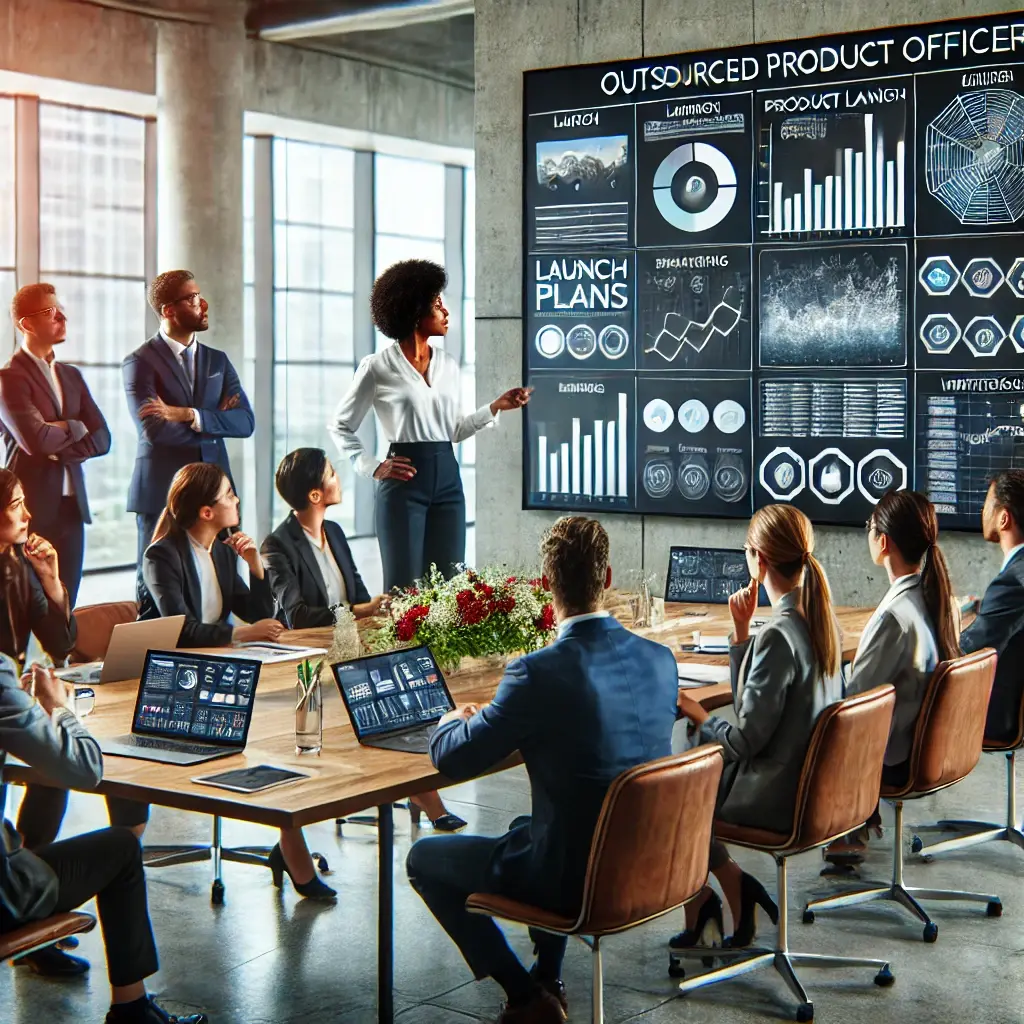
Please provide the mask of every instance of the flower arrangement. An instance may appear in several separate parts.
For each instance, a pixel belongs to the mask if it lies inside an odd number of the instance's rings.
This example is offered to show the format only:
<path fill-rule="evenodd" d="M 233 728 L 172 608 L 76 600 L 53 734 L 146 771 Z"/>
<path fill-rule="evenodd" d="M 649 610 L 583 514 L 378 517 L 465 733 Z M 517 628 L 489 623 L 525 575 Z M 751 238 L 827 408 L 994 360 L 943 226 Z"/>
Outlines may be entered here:
<path fill-rule="evenodd" d="M 389 620 L 368 638 L 370 649 L 380 651 L 406 646 L 428 645 L 442 670 L 454 671 L 464 657 L 480 657 L 531 651 L 542 647 L 552 639 L 555 627 L 554 611 L 550 595 L 539 578 L 510 574 L 506 567 L 486 567 L 475 571 L 463 566 L 453 578 L 447 579 L 432 565 L 426 578 L 399 592 L 391 599 Z"/>

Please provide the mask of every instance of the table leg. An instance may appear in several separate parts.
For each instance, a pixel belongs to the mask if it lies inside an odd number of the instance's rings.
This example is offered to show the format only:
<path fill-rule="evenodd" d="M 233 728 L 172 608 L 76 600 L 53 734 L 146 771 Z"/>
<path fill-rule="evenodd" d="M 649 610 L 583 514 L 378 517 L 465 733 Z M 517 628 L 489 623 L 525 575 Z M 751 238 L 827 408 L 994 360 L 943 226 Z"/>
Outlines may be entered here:
<path fill-rule="evenodd" d="M 378 807 L 378 853 L 379 861 L 378 884 L 378 1011 L 377 1018 L 378 1024 L 391 1024 L 394 1015 L 393 994 L 393 808 L 389 803 Z"/>

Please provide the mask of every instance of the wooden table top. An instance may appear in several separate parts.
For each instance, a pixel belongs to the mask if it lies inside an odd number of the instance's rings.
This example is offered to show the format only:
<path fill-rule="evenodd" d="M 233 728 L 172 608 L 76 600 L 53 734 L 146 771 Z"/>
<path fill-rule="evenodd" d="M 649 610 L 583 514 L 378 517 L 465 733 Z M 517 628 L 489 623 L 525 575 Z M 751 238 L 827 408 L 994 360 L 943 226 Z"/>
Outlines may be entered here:
<path fill-rule="evenodd" d="M 263 665 L 245 753 L 200 765 L 177 766 L 113 756 L 104 758 L 104 777 L 97 792 L 277 827 L 296 827 L 350 814 L 452 783 L 434 769 L 427 756 L 362 746 L 356 740 L 332 675 L 325 670 L 323 747 L 319 755 L 296 755 L 294 741 L 295 662 Z M 674 604 L 667 606 L 666 623 L 636 631 L 671 647 L 678 661 L 727 664 L 728 657 L 680 652 L 678 643 L 691 641 L 694 628 L 708 635 L 728 634 L 730 625 L 726 606 Z M 311 774 L 310 780 L 256 794 L 238 794 L 192 783 L 193 776 L 263 763 L 291 767 Z M 134 680 L 98 686 L 95 710 L 85 723 L 99 739 L 129 733 L 139 682 Z M 499 664 L 471 660 L 447 680 L 456 703 L 484 703 L 492 699 L 503 671 Z M 844 629 L 844 650 L 855 650 L 857 636 L 871 610 L 842 609 L 839 617 Z M 693 689 L 688 692 L 710 710 L 731 702 L 730 686 L 726 683 Z M 283 642 L 329 647 L 330 629 L 293 631 L 284 635 Z M 29 767 L 8 763 L 4 776 L 12 782 L 46 782 Z M 613 595 L 609 608 L 628 623 L 628 601 Z"/>

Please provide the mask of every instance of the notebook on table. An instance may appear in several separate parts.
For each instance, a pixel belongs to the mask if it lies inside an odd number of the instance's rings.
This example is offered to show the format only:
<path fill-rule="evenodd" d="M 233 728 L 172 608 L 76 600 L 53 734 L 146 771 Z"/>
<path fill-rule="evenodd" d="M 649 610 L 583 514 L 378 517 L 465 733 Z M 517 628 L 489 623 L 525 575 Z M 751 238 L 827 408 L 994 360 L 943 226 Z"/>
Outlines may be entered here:
<path fill-rule="evenodd" d="M 150 651 L 146 654 L 133 717 L 131 734 L 99 740 L 103 754 L 180 765 L 189 765 L 229 756 L 244 750 L 253 712 L 255 693 L 261 666 L 258 661 L 180 651 Z"/>
<path fill-rule="evenodd" d="M 334 664 L 332 669 L 355 734 L 361 744 L 416 753 L 425 753 L 440 718 L 455 706 L 443 676 L 428 647 L 423 646 L 401 651 L 373 655 Z"/>
<path fill-rule="evenodd" d="M 142 673 L 147 651 L 151 649 L 172 650 L 176 645 L 185 621 L 185 615 L 176 615 L 148 620 L 120 623 L 114 626 L 103 661 L 87 663 L 57 670 L 57 675 L 68 682 L 85 684 L 92 683 L 105 683 L 139 678 Z"/>

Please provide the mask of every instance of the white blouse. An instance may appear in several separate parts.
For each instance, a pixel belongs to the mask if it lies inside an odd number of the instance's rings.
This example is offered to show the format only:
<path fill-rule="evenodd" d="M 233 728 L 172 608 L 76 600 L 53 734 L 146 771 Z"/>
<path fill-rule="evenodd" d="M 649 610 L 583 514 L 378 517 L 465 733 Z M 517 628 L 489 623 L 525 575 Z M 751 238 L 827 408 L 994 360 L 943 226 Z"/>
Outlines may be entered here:
<path fill-rule="evenodd" d="M 303 528 L 303 532 L 312 549 L 314 557 L 324 582 L 328 607 L 332 608 L 340 604 L 348 604 L 347 591 L 342 573 L 331 548 L 325 537 L 321 543 Z"/>
<path fill-rule="evenodd" d="M 432 347 L 425 380 L 405 356 L 398 342 L 394 342 L 386 348 L 361 360 L 349 389 L 341 400 L 328 429 L 340 452 L 350 459 L 356 472 L 371 478 L 381 462 L 366 451 L 356 432 L 372 406 L 388 442 L 408 443 L 438 441 L 462 442 L 498 419 L 486 405 L 465 416 L 460 413 L 461 403 L 460 370 L 459 364 L 440 348 Z"/>
<path fill-rule="evenodd" d="M 188 534 L 193 559 L 199 579 L 201 591 L 201 615 L 203 624 L 220 623 L 223 610 L 223 597 L 210 550 L 197 542 L 192 536 Z"/>

